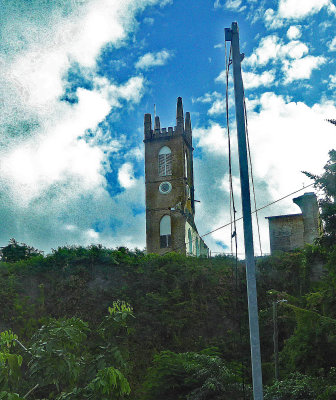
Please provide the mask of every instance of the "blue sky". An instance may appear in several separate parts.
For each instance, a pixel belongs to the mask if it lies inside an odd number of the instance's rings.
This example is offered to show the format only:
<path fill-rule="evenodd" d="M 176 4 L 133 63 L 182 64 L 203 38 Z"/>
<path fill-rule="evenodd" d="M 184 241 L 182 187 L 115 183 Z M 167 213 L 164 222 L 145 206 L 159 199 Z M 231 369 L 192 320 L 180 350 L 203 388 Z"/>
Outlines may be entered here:
<path fill-rule="evenodd" d="M 1 81 L 0 144 L 0 246 L 6 244 L 11 237 L 47 251 L 62 245 L 101 243 L 109 247 L 124 245 L 132 248 L 145 246 L 145 222 L 143 136 L 143 115 L 156 109 L 163 127 L 173 126 L 175 122 L 176 97 L 183 96 L 184 111 L 191 111 L 194 142 L 194 166 L 196 196 L 201 202 L 196 204 L 196 222 L 201 235 L 229 222 L 228 161 L 223 71 L 225 63 L 224 29 L 237 20 L 240 30 L 241 52 L 246 53 L 242 65 L 258 206 L 262 206 L 309 183 L 301 171 L 320 172 L 328 157 L 328 150 L 335 147 L 335 127 L 324 120 L 336 116 L 335 28 L 336 8 L 333 0 L 204 0 L 165 1 L 149 0 L 59 0 L 50 2 L 15 0 L 2 0 L 0 66 Z M 264 210 L 260 215 L 262 246 L 264 253 L 269 251 L 268 227 L 264 216 L 300 212 L 289 199 Z M 233 179 L 237 205 L 240 201 L 232 83 L 230 79 L 230 117 L 233 136 Z M 230 251 L 230 229 L 224 229 L 206 237 L 206 241 L 212 251 Z M 239 225 L 238 238 L 241 253 L 243 236 Z"/>

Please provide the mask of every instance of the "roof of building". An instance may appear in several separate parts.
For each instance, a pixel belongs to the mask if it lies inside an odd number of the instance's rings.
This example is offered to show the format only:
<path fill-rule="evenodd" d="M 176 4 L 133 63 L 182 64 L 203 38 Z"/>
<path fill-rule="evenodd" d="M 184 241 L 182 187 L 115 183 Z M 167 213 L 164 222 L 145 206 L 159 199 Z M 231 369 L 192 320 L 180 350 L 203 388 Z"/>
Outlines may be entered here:
<path fill-rule="evenodd" d="M 300 213 L 296 214 L 290 214 L 284 215 L 270 216 L 264 218 L 269 219 L 270 219 L 291 217 L 295 218 L 302 217 L 302 214 Z"/>

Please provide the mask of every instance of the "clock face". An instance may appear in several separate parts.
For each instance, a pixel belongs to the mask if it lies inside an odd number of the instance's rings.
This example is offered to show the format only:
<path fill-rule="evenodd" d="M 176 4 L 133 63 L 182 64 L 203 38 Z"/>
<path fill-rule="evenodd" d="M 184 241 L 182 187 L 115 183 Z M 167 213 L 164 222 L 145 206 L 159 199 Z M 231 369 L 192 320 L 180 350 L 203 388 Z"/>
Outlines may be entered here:
<path fill-rule="evenodd" d="M 159 189 L 160 193 L 164 194 L 168 194 L 172 189 L 172 184 L 171 186 L 170 182 L 163 182 L 159 185 Z"/>

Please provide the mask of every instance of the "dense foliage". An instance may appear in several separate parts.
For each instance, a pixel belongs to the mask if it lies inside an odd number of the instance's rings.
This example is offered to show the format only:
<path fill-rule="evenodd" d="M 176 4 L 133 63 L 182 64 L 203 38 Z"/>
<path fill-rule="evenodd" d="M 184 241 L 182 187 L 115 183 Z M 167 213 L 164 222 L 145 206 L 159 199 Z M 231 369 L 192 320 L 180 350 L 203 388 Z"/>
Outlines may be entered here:
<path fill-rule="evenodd" d="M 10 240 L 8 245 L 0 249 L 0 260 L 7 262 L 14 262 L 30 258 L 34 256 L 42 254 L 42 252 L 34 248 L 23 243 L 19 244 L 14 238 L 10 239 Z"/>
<path fill-rule="evenodd" d="M 323 196 L 319 202 L 319 204 L 321 211 L 321 217 L 324 223 L 324 227 L 323 244 L 333 246 L 336 242 L 336 150 L 331 150 L 329 153 L 329 159 L 327 163 L 324 167 L 324 172 L 320 176 L 307 172 L 304 173 L 310 178 L 314 180 L 314 186 L 322 191 Z"/>
<path fill-rule="evenodd" d="M 130 393 L 130 385 L 121 370 L 127 370 L 123 352 L 117 344 L 118 333 L 123 333 L 123 336 L 127 337 L 127 321 L 133 315 L 130 307 L 124 303 L 116 302 L 97 329 L 91 330 L 86 322 L 74 317 L 67 319 L 49 319 L 48 323 L 41 326 L 33 336 L 28 347 L 21 343 L 16 335 L 9 330 L 1 333 L 0 342 L 0 394 L 1 398 L 21 398 L 18 393 L 26 392 L 23 398 L 34 392 L 34 398 L 70 399 L 121 399 Z"/>
<path fill-rule="evenodd" d="M 185 399 L 191 399 L 195 400 L 208 399 L 219 400 L 225 398 L 233 400 L 242 398 L 244 391 L 243 386 L 231 367 L 231 370 L 221 358 L 215 355 L 211 355 L 211 349 L 207 349 L 199 353 L 192 352 L 186 353 L 174 353 L 170 351 L 164 351 L 154 356 L 153 366 L 149 368 L 144 385 L 145 393 L 143 398 L 147 400 L 163 398 L 168 400 Z"/>
<path fill-rule="evenodd" d="M 233 258 L 195 259 L 173 254 L 162 257 L 129 251 L 124 248 L 109 250 L 97 245 L 87 248 L 76 247 L 60 248 L 45 257 L 40 255 L 16 262 L 0 264 L 0 315 L 2 334 L 0 365 L 0 398 L 15 398 L 4 393 L 18 393 L 21 397 L 34 387 L 34 398 L 73 399 L 105 398 L 116 398 L 128 395 L 132 399 L 241 399 L 251 397 L 248 328 L 243 265 L 239 263 L 237 270 Z M 306 387 L 316 396 L 319 383 L 323 386 L 324 399 L 333 399 L 335 395 L 332 378 L 336 357 L 336 306 L 335 302 L 336 280 L 336 248 L 327 252 L 319 245 L 312 245 L 301 251 L 261 258 L 258 262 L 258 285 L 264 382 L 270 386 L 266 391 L 267 399 L 278 398 L 281 391 L 285 394 L 295 386 L 298 393 L 305 393 Z M 287 303 L 279 303 L 278 312 L 280 363 L 280 382 L 273 382 L 273 334 L 272 301 L 286 299 Z M 321 268 L 320 279 L 314 275 Z M 314 380 L 315 386 L 306 383 Z M 16 339 L 28 350 L 19 345 Z"/>
<path fill-rule="evenodd" d="M 111 250 L 101 246 L 77 247 L 62 247 L 45 256 L 35 249 L 12 240 L 3 250 L 0 266 L 0 400 L 10 400 L 26 398 L 68 400 L 83 399 L 198 400 L 251 399 L 251 386 L 247 308 L 244 264 L 229 257 L 197 259 L 171 253 L 163 257 L 122 248 Z M 336 400 L 336 267 L 335 190 L 335 153 L 331 152 L 324 174 L 313 179 L 325 192 L 325 202 L 321 202 L 325 233 L 322 239 L 297 251 L 259 258 L 257 262 L 257 275 L 261 346 L 266 400 L 299 399 Z M 274 380 L 273 329 L 272 303 L 277 303 L 277 321 L 279 333 L 279 380 Z"/>

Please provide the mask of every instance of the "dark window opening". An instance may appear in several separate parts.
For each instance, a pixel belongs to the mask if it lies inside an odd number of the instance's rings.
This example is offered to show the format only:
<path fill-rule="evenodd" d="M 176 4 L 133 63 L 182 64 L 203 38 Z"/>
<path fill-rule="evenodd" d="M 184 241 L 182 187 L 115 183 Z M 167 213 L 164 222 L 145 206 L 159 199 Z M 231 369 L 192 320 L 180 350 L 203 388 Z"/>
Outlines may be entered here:
<path fill-rule="evenodd" d="M 160 235 L 160 248 L 166 248 L 171 247 L 171 235 Z"/>

